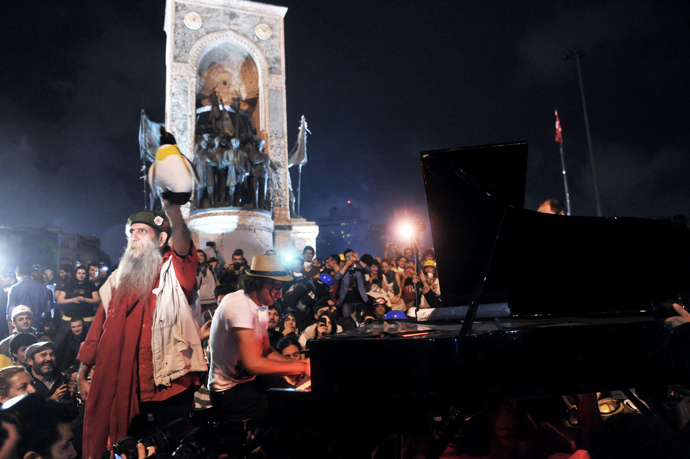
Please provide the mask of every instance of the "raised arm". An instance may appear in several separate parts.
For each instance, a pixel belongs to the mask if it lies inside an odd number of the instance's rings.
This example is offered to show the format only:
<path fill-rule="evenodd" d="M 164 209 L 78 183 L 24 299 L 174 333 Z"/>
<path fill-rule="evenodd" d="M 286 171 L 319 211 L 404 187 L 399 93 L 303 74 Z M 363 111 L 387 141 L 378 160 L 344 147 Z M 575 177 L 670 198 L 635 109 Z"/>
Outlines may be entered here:
<path fill-rule="evenodd" d="M 173 249 L 178 255 L 183 257 L 189 254 L 191 246 L 191 234 L 181 214 L 181 206 L 171 203 L 166 200 L 163 200 L 164 209 L 171 222 L 171 241 Z"/>

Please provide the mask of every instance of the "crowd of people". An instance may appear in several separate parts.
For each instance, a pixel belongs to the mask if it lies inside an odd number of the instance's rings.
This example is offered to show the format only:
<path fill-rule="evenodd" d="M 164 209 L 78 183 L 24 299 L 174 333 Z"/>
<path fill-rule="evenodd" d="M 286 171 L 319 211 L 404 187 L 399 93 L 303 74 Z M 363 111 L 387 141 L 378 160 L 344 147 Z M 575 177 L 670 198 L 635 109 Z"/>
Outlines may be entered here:
<path fill-rule="evenodd" d="M 96 261 L 85 266 L 61 266 L 56 277 L 50 268 L 20 263 L 15 270 L 2 272 L 2 299 L 7 321 L 0 328 L 0 400 L 3 404 L 0 457 L 102 458 L 114 453 L 127 457 L 171 453 L 180 441 L 194 437 L 197 446 L 202 432 L 218 432 L 213 453 L 236 453 L 237 444 L 244 445 L 248 422 L 260 427 L 268 426 L 268 389 L 308 387 L 311 371 L 308 350 L 313 340 L 394 317 L 414 316 L 417 309 L 443 306 L 433 249 L 418 251 L 388 243 L 381 258 L 349 249 L 320 258 L 309 245 L 289 261 L 270 250 L 247 261 L 241 248 L 234 249 L 229 263 L 212 240 L 203 249 L 195 247 L 179 207 L 164 201 L 164 212 L 135 212 L 126 223 L 127 247 L 115 271 Z M 681 327 L 690 322 L 690 315 L 683 310 L 668 324 Z M 568 440 L 549 430 L 541 433 L 572 448 Z M 36 416 L 37 409 L 46 416 Z"/>
<path fill-rule="evenodd" d="M 28 262 L 3 271 L 0 308 L 4 307 L 6 320 L 0 328 L 0 402 L 9 403 L 16 397 L 33 393 L 52 403 L 64 403 L 75 409 L 66 456 L 100 457 L 112 449 L 119 439 L 132 436 L 139 439 L 181 417 L 190 417 L 192 410 L 213 412 L 220 418 L 250 417 L 259 424 L 267 419 L 266 389 L 270 387 L 296 387 L 309 380 L 309 361 L 304 357 L 310 341 L 384 318 L 390 310 L 407 311 L 440 303 L 440 292 L 432 249 L 425 251 L 422 260 L 416 261 L 410 249 L 399 250 L 391 243 L 382 259 L 349 250 L 323 258 L 316 257 L 314 247 L 307 246 L 289 262 L 271 250 L 249 262 L 238 247 L 228 262 L 212 241 L 196 249 L 178 207 L 167 202 L 164 212 L 136 212 L 127 222 L 128 247 L 115 271 L 97 260 L 86 265 L 61 265 L 58 271 Z M 25 443 L 27 432 L 20 432 L 20 444 Z M 179 353 L 181 335 L 186 349 Z M 238 409 L 240 399 L 248 410 Z"/>

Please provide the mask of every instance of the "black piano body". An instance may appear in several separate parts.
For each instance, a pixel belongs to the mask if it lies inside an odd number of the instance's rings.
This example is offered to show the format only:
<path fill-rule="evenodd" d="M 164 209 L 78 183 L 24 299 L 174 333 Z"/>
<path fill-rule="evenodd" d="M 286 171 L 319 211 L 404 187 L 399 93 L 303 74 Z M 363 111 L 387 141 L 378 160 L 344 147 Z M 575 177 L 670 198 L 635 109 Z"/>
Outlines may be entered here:
<path fill-rule="evenodd" d="M 690 230 L 668 222 L 628 218 L 599 218 L 547 215 L 523 209 L 528 145 L 523 142 L 421 153 L 421 160 L 444 305 L 474 311 L 478 319 L 463 331 L 461 321 L 437 321 L 432 313 L 428 320 L 379 323 L 309 343 L 313 383 L 310 393 L 277 391 L 268 395 L 272 414 L 291 412 L 290 422 L 308 422 L 345 435 L 355 430 L 405 433 L 428 428 L 430 417 L 453 412 L 468 416 L 499 400 L 611 390 L 677 382 L 668 351 L 670 331 L 655 313 L 657 306 L 690 295 Z M 487 304 L 504 305 L 507 314 L 486 318 Z"/>

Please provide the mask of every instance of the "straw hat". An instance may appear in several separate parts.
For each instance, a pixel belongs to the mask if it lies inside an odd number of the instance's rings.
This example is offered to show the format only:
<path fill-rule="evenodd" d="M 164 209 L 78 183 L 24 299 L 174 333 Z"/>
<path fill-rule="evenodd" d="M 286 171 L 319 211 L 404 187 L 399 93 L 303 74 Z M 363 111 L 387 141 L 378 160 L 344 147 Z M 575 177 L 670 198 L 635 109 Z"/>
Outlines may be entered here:
<path fill-rule="evenodd" d="M 293 278 L 286 270 L 280 258 L 275 255 L 255 255 L 252 260 L 251 267 L 250 269 L 246 270 L 247 275 L 253 277 L 263 277 L 285 282 L 293 280 Z"/>

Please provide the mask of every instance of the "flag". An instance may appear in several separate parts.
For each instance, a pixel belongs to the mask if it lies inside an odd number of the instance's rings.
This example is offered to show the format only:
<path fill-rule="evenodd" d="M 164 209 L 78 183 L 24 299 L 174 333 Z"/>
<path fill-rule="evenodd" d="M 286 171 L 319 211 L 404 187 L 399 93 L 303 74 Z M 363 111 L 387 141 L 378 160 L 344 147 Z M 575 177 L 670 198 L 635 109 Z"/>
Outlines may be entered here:
<path fill-rule="evenodd" d="M 294 165 L 302 166 L 307 163 L 306 140 L 306 133 L 312 134 L 308 129 L 304 116 L 302 116 L 300 122 L 299 133 L 295 144 L 288 156 L 288 168 Z"/>
<path fill-rule="evenodd" d="M 160 123 L 151 122 L 143 109 L 141 113 L 139 135 L 140 157 L 152 163 L 155 161 L 155 155 L 156 151 L 160 145 L 160 129 L 165 126 Z"/>
<path fill-rule="evenodd" d="M 557 111 L 555 111 L 556 121 L 555 125 L 556 127 L 556 132 L 555 141 L 562 144 L 563 143 L 562 134 L 561 124 L 560 123 Z"/>

